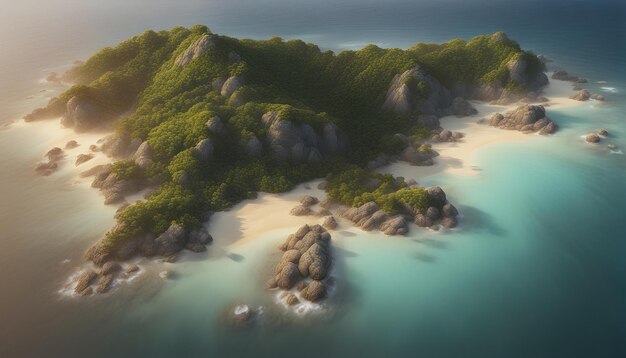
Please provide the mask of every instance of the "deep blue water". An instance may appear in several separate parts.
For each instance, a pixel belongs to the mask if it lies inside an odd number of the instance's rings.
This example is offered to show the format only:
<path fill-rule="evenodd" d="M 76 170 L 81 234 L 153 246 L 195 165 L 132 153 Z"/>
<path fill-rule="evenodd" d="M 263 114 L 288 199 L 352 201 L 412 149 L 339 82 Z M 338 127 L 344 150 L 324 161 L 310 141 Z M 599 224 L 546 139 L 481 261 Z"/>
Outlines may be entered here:
<path fill-rule="evenodd" d="M 481 174 L 473 178 L 443 174 L 416 179 L 422 183 L 443 185 L 464 216 L 463 226 L 450 235 L 416 232 L 412 237 L 391 239 L 377 234 L 335 235 L 341 292 L 336 296 L 338 311 L 329 319 L 293 325 L 266 326 L 244 331 L 227 329 L 216 322 L 226 303 L 265 295 L 254 272 L 263 266 L 262 257 L 287 233 L 278 233 L 235 249 L 245 260 L 239 263 L 216 257 L 174 265 L 179 277 L 163 286 L 141 285 L 88 302 L 60 300 L 54 295 L 66 272 L 57 267 L 67 257 L 80 261 L 80 252 L 68 252 L 70 246 L 83 248 L 101 235 L 109 224 L 62 227 L 40 212 L 21 206 L 0 211 L 3 287 L 0 312 L 0 352 L 2 356 L 284 356 L 288 354 L 301 356 L 552 357 L 626 357 L 626 206 L 626 157 L 584 144 L 579 136 L 604 126 L 613 134 L 609 140 L 626 150 L 626 9 L 621 1 L 385 1 L 319 1 L 315 2 L 239 0 L 221 3 L 209 1 L 113 1 L 89 4 L 77 1 L 12 4 L 0 16 L 0 38 L 9 50 L 0 55 L 0 123 L 17 118 L 46 96 L 38 94 L 37 80 L 51 70 L 147 29 L 204 23 L 216 32 L 239 37 L 266 38 L 274 35 L 311 41 L 329 50 L 356 49 L 370 42 L 383 47 L 407 47 L 418 41 L 441 41 L 503 30 L 527 48 L 552 58 L 551 68 L 562 68 L 590 79 L 589 89 L 607 96 L 607 103 L 547 111 L 562 127 L 557 136 L 489 147 L 479 151 Z M 46 237 L 33 237 L 9 225 L 18 217 L 24 227 L 35 221 Z M 37 200 L 60 200 L 63 190 L 55 187 L 37 195 Z M 23 185 L 3 183 L 3 198 L 18 197 Z M 2 156 L 4 168 L 15 168 L 22 158 Z M 8 143 L 7 131 L 0 131 L 0 143 Z M 29 257 L 40 250 L 38 261 Z M 29 102 L 23 99 L 31 95 L 39 96 Z"/>

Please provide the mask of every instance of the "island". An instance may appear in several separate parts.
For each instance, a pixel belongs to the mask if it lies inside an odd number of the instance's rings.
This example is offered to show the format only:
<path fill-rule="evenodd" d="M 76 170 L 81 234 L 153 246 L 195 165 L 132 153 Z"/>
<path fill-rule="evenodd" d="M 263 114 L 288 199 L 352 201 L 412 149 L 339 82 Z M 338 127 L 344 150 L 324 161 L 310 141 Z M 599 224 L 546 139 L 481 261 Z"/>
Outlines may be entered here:
<path fill-rule="evenodd" d="M 67 72 L 61 79 L 75 84 L 43 107 L 24 117 L 27 122 L 61 117 L 62 123 L 78 132 L 107 129 L 113 133 L 88 150 L 104 152 L 115 161 L 110 164 L 98 165 L 80 174 L 93 179 L 92 186 L 103 191 L 106 204 L 123 203 L 127 195 L 145 191 L 145 199 L 132 205 L 122 205 L 116 216 L 117 224 L 86 252 L 86 258 L 102 268 L 99 291 L 106 291 L 112 274 L 120 269 L 110 263 L 140 256 L 169 258 L 184 249 L 202 252 L 213 239 L 202 224 L 215 212 L 227 209 L 262 192 L 279 193 L 316 178 L 325 178 L 320 186 L 329 196 L 319 204 L 323 209 L 316 213 L 309 206 L 319 203 L 317 198 L 303 198 L 302 206 L 292 209 L 292 215 L 327 215 L 324 227 L 304 228 L 295 237 L 301 240 L 310 229 L 313 239 L 300 249 L 293 240 L 285 243 L 286 254 L 269 286 L 289 288 L 297 283 L 298 263 L 316 280 L 323 280 L 331 258 L 307 252 L 325 252 L 338 216 L 366 230 L 379 230 L 389 235 L 406 235 L 412 225 L 435 229 L 456 227 L 458 211 L 439 187 L 425 188 L 405 179 L 374 171 L 392 161 L 401 159 L 414 165 L 432 165 L 437 155 L 430 143 L 462 140 L 463 134 L 442 129 L 438 118 L 449 115 L 462 117 L 478 113 L 467 100 L 480 100 L 500 104 L 525 103 L 512 113 L 494 116 L 489 124 L 503 128 L 552 134 L 558 126 L 546 117 L 543 106 L 529 104 L 547 101 L 540 91 L 548 82 L 544 60 L 521 47 L 502 32 L 439 44 L 419 43 L 405 50 L 369 45 L 357 51 L 331 52 L 300 40 L 286 41 L 276 36 L 268 40 L 238 39 L 212 33 L 206 26 L 198 25 L 190 28 L 176 27 L 166 31 L 147 31 L 112 48 L 105 48 Z M 48 153 L 49 161 L 37 169 L 45 175 L 53 173 L 64 150 L 57 148 Z M 323 297 L 324 288 L 311 288 L 303 295 L 315 301 Z M 323 262 L 324 274 L 315 275 L 304 261 Z M 97 275 L 92 272 L 81 278 L 81 294 Z M 84 165 L 93 156 L 86 152 L 74 165 Z"/>

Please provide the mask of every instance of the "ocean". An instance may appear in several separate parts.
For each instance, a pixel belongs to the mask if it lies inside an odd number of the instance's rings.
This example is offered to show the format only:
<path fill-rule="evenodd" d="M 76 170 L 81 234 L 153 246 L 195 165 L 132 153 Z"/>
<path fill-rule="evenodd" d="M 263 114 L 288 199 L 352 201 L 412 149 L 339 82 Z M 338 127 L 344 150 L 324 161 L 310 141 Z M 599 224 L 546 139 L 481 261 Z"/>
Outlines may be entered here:
<path fill-rule="evenodd" d="M 626 150 L 626 5 L 619 1 L 464 1 L 352 0 L 304 2 L 280 0 L 184 1 L 26 1 L 6 3 L 0 13 L 0 338 L 0 357 L 268 356 L 333 357 L 385 357 L 406 356 L 451 357 L 626 357 L 626 233 L 626 157 L 620 152 L 585 143 L 581 136 L 605 127 L 612 135 L 604 141 Z M 62 72 L 71 62 L 150 28 L 160 29 L 204 23 L 217 33 L 246 38 L 301 38 L 332 50 L 357 49 L 371 42 L 382 47 L 407 47 L 416 42 L 439 42 L 503 30 L 524 47 L 551 58 L 550 69 L 560 68 L 589 79 L 588 89 L 606 96 L 606 102 L 587 102 L 579 106 L 546 110 L 562 129 L 554 136 L 488 146 L 477 151 L 480 174 L 471 177 L 443 173 L 414 178 L 423 185 L 442 185 L 463 216 L 460 227 L 446 234 L 415 229 L 406 237 L 392 237 L 345 228 L 334 233 L 336 291 L 324 306 L 299 316 L 286 312 L 262 286 L 268 266 L 277 257 L 276 245 L 298 227 L 271 231 L 248 243 L 233 245 L 224 228 L 207 254 L 187 254 L 177 264 L 141 263 L 146 272 L 133 283 L 117 287 L 109 294 L 83 300 L 66 296 L 62 289 L 69 277 L 83 266 L 82 252 L 112 227 L 115 208 L 102 206 L 102 197 L 70 167 L 48 177 L 35 176 L 33 168 L 55 141 L 72 139 L 73 134 L 52 121 L 23 124 L 18 119 L 62 89 L 43 81 L 49 71 Z M 234 303 L 247 303 L 264 309 L 268 323 L 245 330 L 225 326 L 221 319 L 225 308 Z M 410 175 L 412 168 L 398 163 L 392 169 Z M 157 273 L 166 268 L 174 274 L 165 281 Z M 217 226 L 227 214 L 218 214 L 211 223 Z M 296 199 L 306 188 L 285 195 Z"/>

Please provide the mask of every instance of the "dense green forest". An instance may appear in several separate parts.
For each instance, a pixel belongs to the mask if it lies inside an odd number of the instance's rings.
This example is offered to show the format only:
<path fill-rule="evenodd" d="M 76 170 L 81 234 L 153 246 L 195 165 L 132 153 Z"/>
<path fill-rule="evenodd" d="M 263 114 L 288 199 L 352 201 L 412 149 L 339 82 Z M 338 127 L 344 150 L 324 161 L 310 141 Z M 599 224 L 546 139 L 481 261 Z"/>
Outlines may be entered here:
<path fill-rule="evenodd" d="M 425 208 L 427 199 L 422 189 L 398 185 L 391 176 L 375 175 L 362 169 L 366 162 L 381 152 L 398 153 L 407 145 L 392 134 L 399 132 L 409 134 L 415 144 L 432 133 L 416 124 L 415 115 L 401 115 L 381 109 L 393 77 L 418 64 L 446 86 L 491 84 L 495 83 L 503 87 L 516 85 L 509 77 L 506 63 L 515 58 L 525 58 L 529 64 L 527 71 L 542 71 L 542 66 L 534 55 L 521 50 L 518 44 L 499 34 L 480 36 L 468 41 L 458 39 L 444 44 L 418 44 L 408 50 L 380 48 L 372 44 L 358 51 L 330 52 L 299 40 L 286 41 L 277 37 L 266 40 L 243 40 L 212 34 L 207 27 L 198 25 L 189 29 L 177 27 L 167 31 L 147 31 L 112 48 L 103 49 L 67 74 L 76 84 L 59 98 L 63 106 L 73 97 L 88 101 L 103 117 L 121 117 L 116 124 L 116 136 L 148 142 L 153 152 L 152 163 L 142 169 L 131 160 L 122 160 L 112 167 L 119 179 L 135 179 L 158 184 L 157 192 L 144 201 L 129 207 L 117 218 L 121 224 L 107 235 L 106 250 L 114 250 L 120 243 L 147 232 L 159 235 L 174 221 L 189 228 L 199 224 L 205 213 L 224 209 L 259 192 L 283 192 L 306 180 L 329 176 L 329 197 L 349 205 L 358 205 L 375 200 L 382 209 L 392 212 L 401 202 Z M 276 112 L 279 120 L 308 125 L 321 136 L 326 124 L 333 123 L 347 136 L 349 150 L 324 156 L 323 160 L 300 162 L 278 160 L 270 155 L 268 145 L 263 145 L 259 154 L 251 155 L 241 143 L 254 138 L 264 139 L 269 128 L 260 121 L 264 113 Z M 211 44 L 200 55 L 182 66 L 178 59 L 208 33 Z M 204 139 L 211 140 L 213 154 L 208 161 L 199 159 L 196 145 Z M 222 82 L 235 76 L 244 82 L 226 97 L 220 92 Z M 218 134 L 207 129 L 207 120 L 218 116 L 226 129 Z M 426 96 L 429 89 L 421 82 L 410 84 Z M 364 185 L 375 178 L 380 184 L 369 189 Z"/>

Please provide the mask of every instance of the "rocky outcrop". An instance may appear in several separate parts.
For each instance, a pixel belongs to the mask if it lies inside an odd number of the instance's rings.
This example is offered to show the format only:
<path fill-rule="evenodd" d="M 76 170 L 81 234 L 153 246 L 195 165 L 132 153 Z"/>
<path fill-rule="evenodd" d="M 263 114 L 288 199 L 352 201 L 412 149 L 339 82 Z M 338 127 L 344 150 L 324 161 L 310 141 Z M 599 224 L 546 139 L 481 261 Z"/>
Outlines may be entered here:
<path fill-rule="evenodd" d="M 215 40 L 213 36 L 209 34 L 205 34 L 193 43 L 182 53 L 175 59 L 175 64 L 179 66 L 185 66 L 192 62 L 195 59 L 199 57 L 203 54 L 209 49 L 215 47 Z"/>
<path fill-rule="evenodd" d="M 604 96 L 597 94 L 592 94 L 586 89 L 581 89 L 574 95 L 569 98 L 579 101 L 586 101 L 590 99 L 593 99 L 599 101 L 603 101 L 605 100 Z"/>
<path fill-rule="evenodd" d="M 416 113 L 441 117 L 446 113 L 445 111 L 452 103 L 452 97 L 450 91 L 439 82 L 424 71 L 418 64 L 401 74 L 397 75 L 392 79 L 383 108 L 390 110 L 398 114 L 409 115 Z"/>
<path fill-rule="evenodd" d="M 125 158 L 135 153 L 142 144 L 141 140 L 137 139 L 132 139 L 127 135 L 111 135 L 106 137 L 99 140 L 98 143 L 100 144 L 99 151 L 101 151 L 110 157 L 117 158 Z"/>
<path fill-rule="evenodd" d="M 591 95 L 589 91 L 585 89 L 582 89 L 574 95 L 569 98 L 579 101 L 586 101 L 590 99 Z"/>
<path fill-rule="evenodd" d="M 294 207 L 290 212 L 291 215 L 296 216 L 305 216 L 312 215 L 313 213 L 313 211 L 307 206 L 301 205 L 297 205 L 299 206 Z"/>
<path fill-rule="evenodd" d="M 330 251 L 330 244 L 331 236 L 322 226 L 318 225 L 311 226 L 305 225 L 295 233 L 289 236 L 280 248 L 285 252 L 274 271 L 275 275 L 266 283 L 268 288 L 279 288 L 285 290 L 290 290 L 297 286 L 302 286 L 301 295 L 304 299 L 315 302 L 320 300 L 326 296 L 326 281 L 329 276 L 332 263 L 332 257 Z M 293 298 L 291 304 L 297 303 Z"/>
<path fill-rule="evenodd" d="M 526 104 L 520 106 L 515 109 L 504 114 L 497 113 L 493 115 L 486 121 L 489 125 L 503 129 L 512 130 L 516 130 L 524 132 L 538 132 L 543 135 L 555 133 L 559 126 L 546 116 L 545 108 L 540 105 L 530 105 Z"/>
<path fill-rule="evenodd" d="M 110 120 L 112 116 L 111 114 L 107 112 L 88 97 L 82 97 L 74 96 L 67 102 L 66 107 L 65 114 L 62 120 L 62 124 L 66 127 L 74 128 L 77 131 L 85 131 L 102 125 Z"/>
<path fill-rule="evenodd" d="M 513 81 L 522 86 L 531 90 L 536 90 L 541 88 L 549 83 L 547 76 L 543 72 L 539 72 L 533 75 L 529 73 L 528 68 L 528 64 L 527 60 L 522 57 L 520 58 L 512 59 L 507 63 L 507 67 L 509 74 L 509 78 Z"/>
<path fill-rule="evenodd" d="M 80 275 L 76 283 L 75 290 L 74 288 L 75 293 L 80 294 L 88 288 L 91 284 L 97 277 L 98 275 L 94 272 L 90 270 L 87 270 Z"/>
<path fill-rule="evenodd" d="M 125 196 L 133 193 L 140 189 L 141 189 L 141 182 L 137 179 L 132 178 L 126 179 L 120 179 L 117 174 L 112 171 L 112 165 L 104 165 L 82 173 L 81 176 L 89 176 L 96 175 L 91 185 L 95 188 L 99 188 L 105 197 L 105 205 L 121 202 Z"/>
<path fill-rule="evenodd" d="M 145 170 L 153 163 L 153 151 L 150 145 L 147 141 L 143 141 L 133 156 L 134 161 L 137 166 Z"/>
<path fill-rule="evenodd" d="M 326 217 L 322 225 L 322 226 L 328 230 L 335 230 L 338 226 L 338 224 L 336 220 L 333 216 L 330 216 Z"/>
<path fill-rule="evenodd" d="M 75 164 L 75 166 L 78 166 L 94 158 L 94 155 L 92 154 L 79 154 L 76 159 Z"/>
<path fill-rule="evenodd" d="M 413 165 L 420 166 L 429 166 L 434 164 L 433 158 L 439 155 L 428 145 L 423 145 L 416 149 L 409 145 L 400 155 L 400 160 L 407 162 Z"/>
<path fill-rule="evenodd" d="M 347 147 L 347 138 L 339 129 L 336 125 L 330 122 L 324 124 L 321 133 L 317 133 L 310 125 L 302 123 L 295 123 L 291 121 L 281 119 L 279 113 L 271 111 L 264 114 L 262 118 L 262 122 L 267 129 L 266 137 L 266 141 L 274 158 L 280 160 L 288 160 L 296 162 L 318 162 L 328 156 L 345 151 Z"/>
<path fill-rule="evenodd" d="M 431 141 L 436 143 L 441 142 L 457 142 L 461 140 L 464 136 L 462 133 L 458 132 L 452 132 L 448 130 L 441 130 L 438 134 L 435 134 L 431 137 Z"/>
<path fill-rule="evenodd" d="M 77 141 L 75 140 L 70 140 L 65 144 L 65 148 L 66 150 L 70 150 L 78 147 L 79 145 Z"/>
<path fill-rule="evenodd" d="M 308 207 L 315 205 L 315 204 L 319 203 L 319 199 L 318 199 L 315 197 L 307 195 L 304 195 L 300 200 L 300 202 L 303 206 Z"/>
<path fill-rule="evenodd" d="M 173 255 L 177 253 L 183 249 L 186 243 L 186 236 L 185 229 L 179 225 L 174 223 L 175 224 L 171 224 L 169 228 L 155 239 L 157 253 L 162 256 L 168 256 Z"/>
<path fill-rule="evenodd" d="M 587 79 L 580 77 L 571 75 L 566 72 L 567 71 L 561 70 L 557 70 L 552 74 L 551 78 L 554 79 L 564 81 L 579 83 L 588 83 Z"/>
<path fill-rule="evenodd" d="M 60 99 L 54 96 L 48 103 L 46 107 L 38 108 L 29 114 L 23 117 L 26 122 L 30 122 L 40 120 L 56 118 L 63 116 L 65 113 L 66 107 L 66 103 Z"/>
<path fill-rule="evenodd" d="M 609 134 L 607 130 L 603 128 L 602 128 L 598 130 L 598 133 L 600 136 L 607 137 Z"/>
<path fill-rule="evenodd" d="M 368 231 L 379 230 L 383 232 L 387 235 L 405 235 L 408 231 L 408 227 L 406 221 L 403 216 L 395 215 L 391 216 L 382 211 L 375 202 L 368 202 L 357 208 L 350 208 L 342 212 L 341 216 L 349 220 L 364 230 Z"/>
<path fill-rule="evenodd" d="M 39 163 L 35 168 L 35 171 L 40 175 L 46 176 L 51 174 L 57 170 L 59 166 L 59 162 L 65 157 L 65 153 L 62 149 L 58 147 L 54 147 L 46 153 L 46 157 L 47 161 Z"/>
<path fill-rule="evenodd" d="M 595 144 L 600 142 L 601 140 L 600 136 L 598 134 L 594 133 L 590 133 L 586 135 L 585 140 L 586 142 Z"/>
<path fill-rule="evenodd" d="M 218 135 L 216 134 L 221 134 L 225 131 L 225 127 L 221 118 L 217 116 L 213 116 L 207 121 L 205 125 L 208 130 L 212 133 Z"/>
<path fill-rule="evenodd" d="M 212 159 L 214 151 L 214 147 L 210 138 L 205 138 L 198 143 L 195 148 L 196 150 L 196 155 L 199 160 L 206 162 Z"/>
<path fill-rule="evenodd" d="M 223 97 L 229 97 L 238 89 L 243 85 L 243 78 L 242 78 L 238 76 L 231 76 L 226 80 L 221 88 L 220 93 Z"/>
<path fill-rule="evenodd" d="M 451 114 L 458 117 L 462 117 L 474 115 L 478 113 L 478 112 L 468 101 L 461 97 L 456 97 L 452 102 L 449 110 Z"/>

